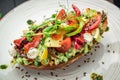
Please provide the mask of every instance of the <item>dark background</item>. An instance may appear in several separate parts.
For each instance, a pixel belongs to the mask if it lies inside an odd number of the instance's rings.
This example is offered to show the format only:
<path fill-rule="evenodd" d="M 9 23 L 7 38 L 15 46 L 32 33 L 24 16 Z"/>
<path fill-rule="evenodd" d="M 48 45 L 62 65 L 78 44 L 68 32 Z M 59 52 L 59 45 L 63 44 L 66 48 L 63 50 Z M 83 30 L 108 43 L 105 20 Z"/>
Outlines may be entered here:
<path fill-rule="evenodd" d="M 28 0 L 0 0 L 0 13 L 4 14 L 3 15 L 3 16 L 9 11 L 20 4 Z M 120 8 L 120 0 L 114 0 L 113 3 Z M 112 0 L 107 0 L 110 1 Z"/>
<path fill-rule="evenodd" d="M 0 0 L 0 13 L 4 14 L 3 15 L 3 16 L 9 11 L 15 7 L 28 0 Z"/>

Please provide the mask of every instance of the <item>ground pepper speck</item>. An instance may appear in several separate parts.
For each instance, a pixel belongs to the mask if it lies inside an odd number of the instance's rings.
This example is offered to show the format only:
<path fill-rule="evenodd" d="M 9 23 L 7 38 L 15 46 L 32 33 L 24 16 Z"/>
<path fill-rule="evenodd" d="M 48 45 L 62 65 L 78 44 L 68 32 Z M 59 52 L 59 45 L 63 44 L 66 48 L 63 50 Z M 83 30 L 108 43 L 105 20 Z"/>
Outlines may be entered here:
<path fill-rule="evenodd" d="M 35 76 L 34 80 L 38 80 Z"/>
<path fill-rule="evenodd" d="M 78 65 L 78 67 L 81 67 L 81 65 Z"/>
<path fill-rule="evenodd" d="M 57 77 L 58 77 L 58 75 L 54 75 Z"/>
<path fill-rule="evenodd" d="M 53 72 L 50 72 L 51 76 L 53 76 Z"/>
<path fill-rule="evenodd" d="M 86 76 L 87 73 L 85 72 L 84 71 L 83 76 Z"/>
<path fill-rule="evenodd" d="M 36 73 L 39 75 L 40 75 L 40 72 Z"/>
<path fill-rule="evenodd" d="M 95 61 L 96 60 L 92 60 L 93 64 Z"/>
<path fill-rule="evenodd" d="M 105 64 L 103 61 L 102 64 Z"/>

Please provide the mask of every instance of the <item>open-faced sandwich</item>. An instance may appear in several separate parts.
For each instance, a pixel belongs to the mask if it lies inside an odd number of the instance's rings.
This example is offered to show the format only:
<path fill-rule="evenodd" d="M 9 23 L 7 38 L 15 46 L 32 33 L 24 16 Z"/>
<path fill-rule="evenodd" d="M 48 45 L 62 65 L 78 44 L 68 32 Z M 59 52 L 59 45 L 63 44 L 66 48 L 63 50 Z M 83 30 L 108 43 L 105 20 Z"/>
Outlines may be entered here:
<path fill-rule="evenodd" d="M 82 12 L 80 11 L 78 7 L 73 4 L 72 5 L 73 11 L 66 11 L 65 9 L 61 9 L 58 13 L 54 14 L 49 18 L 45 19 L 41 24 L 35 24 L 35 22 L 31 20 L 28 20 L 27 22 L 29 26 L 29 29 L 23 31 L 23 35 L 19 39 L 15 39 L 13 42 L 14 44 L 14 48 L 8 52 L 12 55 L 13 58 L 12 63 L 15 64 L 20 64 L 24 66 L 36 69 L 54 69 L 63 67 L 72 63 L 82 57 L 90 51 L 95 43 L 100 42 L 101 38 L 103 33 L 108 30 L 107 24 L 107 17 L 104 11 L 100 12 L 89 8 L 87 8 Z"/>

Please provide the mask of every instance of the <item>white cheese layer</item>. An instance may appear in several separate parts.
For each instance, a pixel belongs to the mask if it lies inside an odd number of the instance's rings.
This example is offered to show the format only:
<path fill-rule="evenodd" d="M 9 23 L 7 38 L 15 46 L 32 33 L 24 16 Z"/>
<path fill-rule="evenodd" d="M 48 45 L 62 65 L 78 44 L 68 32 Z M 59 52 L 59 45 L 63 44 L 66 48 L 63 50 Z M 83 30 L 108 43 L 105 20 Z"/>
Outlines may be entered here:
<path fill-rule="evenodd" d="M 27 54 L 27 57 L 31 59 L 35 59 L 36 58 L 38 54 L 38 50 L 35 48 L 33 48 L 29 50 Z"/>
<path fill-rule="evenodd" d="M 88 43 L 92 42 L 93 38 L 93 37 L 90 33 L 86 33 L 84 34 L 83 35 L 83 36 L 86 42 Z"/>
<path fill-rule="evenodd" d="M 13 46 L 9 51 L 8 49 L 9 54 L 13 57 L 17 55 L 17 53 L 15 49 L 14 48 Z"/>

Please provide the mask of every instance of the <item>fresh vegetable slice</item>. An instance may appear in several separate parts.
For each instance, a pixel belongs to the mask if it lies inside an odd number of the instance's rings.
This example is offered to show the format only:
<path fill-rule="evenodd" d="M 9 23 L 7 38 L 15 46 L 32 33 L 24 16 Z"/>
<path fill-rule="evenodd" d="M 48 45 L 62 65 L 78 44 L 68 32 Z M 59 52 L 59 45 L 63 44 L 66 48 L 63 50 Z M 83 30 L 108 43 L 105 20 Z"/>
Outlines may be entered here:
<path fill-rule="evenodd" d="M 67 24 L 70 26 L 74 26 L 72 27 L 78 28 L 79 27 L 79 23 L 77 19 L 71 19 L 67 21 Z"/>
<path fill-rule="evenodd" d="M 18 47 L 21 47 L 22 42 L 27 39 L 24 37 L 22 37 L 22 38 L 14 40 L 14 44 Z"/>
<path fill-rule="evenodd" d="M 40 62 L 44 65 L 48 64 L 47 63 L 46 60 L 47 62 L 48 54 L 48 49 L 46 48 L 44 48 L 43 52 L 40 57 Z"/>
<path fill-rule="evenodd" d="M 58 31 L 60 32 L 56 34 L 52 34 L 51 37 L 53 40 L 58 40 L 62 38 L 65 32 L 63 31 Z"/>
<path fill-rule="evenodd" d="M 82 46 L 75 41 L 74 44 L 74 48 L 78 50 L 78 48 L 79 50 Z"/>
<path fill-rule="evenodd" d="M 23 48 L 26 53 L 32 48 L 34 48 L 38 46 L 42 37 L 42 35 L 36 35 L 38 36 L 34 36 L 32 41 L 26 44 L 26 46 L 25 44 Z"/>
<path fill-rule="evenodd" d="M 61 44 L 61 47 L 55 49 L 59 52 L 64 53 L 70 49 L 72 44 L 71 38 L 69 37 L 65 38 L 60 44 Z"/>
<path fill-rule="evenodd" d="M 56 19 L 63 20 L 67 17 L 67 15 L 64 9 L 61 9 L 58 13 L 56 17 Z"/>
<path fill-rule="evenodd" d="M 98 13 L 98 15 L 92 18 L 87 24 L 84 29 L 84 30 L 89 32 L 99 27 L 99 26 L 101 22 L 102 17 L 100 13 Z"/>
<path fill-rule="evenodd" d="M 72 3 L 72 7 L 76 14 L 76 16 L 80 16 L 81 13 L 79 8 L 73 4 Z"/>
<path fill-rule="evenodd" d="M 66 34 L 66 36 L 73 36 L 81 32 L 85 24 L 83 21 L 81 21 L 78 28 L 74 31 L 70 33 Z"/>
<path fill-rule="evenodd" d="M 85 43 L 85 41 L 81 35 L 80 34 L 78 35 L 73 36 L 74 42 L 74 47 L 75 49 L 79 49 L 83 47 Z"/>

